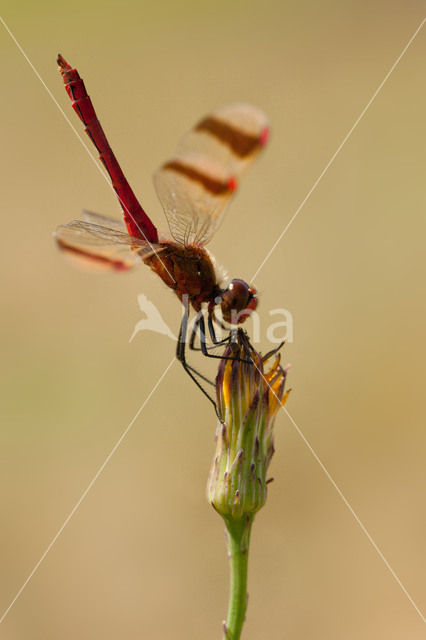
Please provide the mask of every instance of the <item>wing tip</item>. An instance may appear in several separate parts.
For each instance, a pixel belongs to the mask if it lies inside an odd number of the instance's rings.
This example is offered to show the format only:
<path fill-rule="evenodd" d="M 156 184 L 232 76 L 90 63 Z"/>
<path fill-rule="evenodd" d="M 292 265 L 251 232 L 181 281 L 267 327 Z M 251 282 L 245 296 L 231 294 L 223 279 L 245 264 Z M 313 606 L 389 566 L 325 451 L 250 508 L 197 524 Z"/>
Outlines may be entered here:
<path fill-rule="evenodd" d="M 73 265 L 82 268 L 86 271 L 103 271 L 126 272 L 128 271 L 133 267 L 120 260 L 115 260 L 95 254 L 67 243 L 54 232 L 54 238 L 58 247 L 61 251 L 63 255 L 67 257 L 71 261 Z"/>
<path fill-rule="evenodd" d="M 236 191 L 238 187 L 238 182 L 235 176 L 231 176 L 228 181 L 227 184 L 228 190 L 232 193 Z"/>
<path fill-rule="evenodd" d="M 259 138 L 259 143 L 261 147 L 265 147 L 267 144 L 269 140 L 271 131 L 269 126 L 265 126 L 262 131 Z"/>

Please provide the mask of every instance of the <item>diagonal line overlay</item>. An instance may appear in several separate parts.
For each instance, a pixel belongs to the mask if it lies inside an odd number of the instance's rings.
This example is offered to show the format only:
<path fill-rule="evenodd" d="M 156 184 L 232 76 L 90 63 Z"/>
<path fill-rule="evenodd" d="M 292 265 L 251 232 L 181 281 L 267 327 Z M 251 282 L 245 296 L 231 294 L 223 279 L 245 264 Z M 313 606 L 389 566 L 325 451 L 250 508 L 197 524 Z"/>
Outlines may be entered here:
<path fill-rule="evenodd" d="M 261 376 L 266 385 L 273 394 L 284 411 L 300 437 L 326 476 L 365 535 L 401 589 L 424 623 L 426 623 L 425 617 L 392 567 L 375 541 L 363 523 L 322 461 L 286 407 L 282 404 L 275 391 L 267 380 L 260 368 L 253 359 L 253 364 Z"/>
<path fill-rule="evenodd" d="M 132 427 L 138 417 L 175 361 L 173 358 L 137 412 L 116 443 L 75 505 L 17 593 L 3 614 L 0 619 L 1 624 L 36 572 L 80 506 L 118 448 Z M 254 280 L 306 203 L 320 182 L 387 81 L 426 22 L 426 17 L 420 24 L 364 108 L 336 150 L 291 218 L 256 271 L 251 280 Z M 422 620 L 426 623 L 426 619 L 389 563 L 323 463 L 306 438 L 287 409 L 283 408 L 301 438 L 312 454 L 377 553 Z M 0 21 L 55 104 L 89 155 L 96 167 L 112 189 L 108 179 L 85 143 L 49 89 L 17 40 L 1 16 Z M 127 211 L 127 207 L 121 202 L 123 208 Z M 271 388 L 269 384 L 265 379 L 266 384 Z"/>
<path fill-rule="evenodd" d="M 259 266 L 252 277 L 250 281 L 255 281 L 257 276 L 276 248 L 306 203 L 309 199 L 348 140 L 391 75 L 421 30 L 426 21 L 426 17 L 420 24 L 391 67 L 363 109 L 322 171 L 284 228 Z"/>
<path fill-rule="evenodd" d="M 111 450 L 74 506 L 36 564 L 0 618 L 0 624 L 2 623 L 32 578 L 35 574 L 46 557 L 87 496 L 90 491 L 119 447 L 152 396 L 176 360 L 174 356 L 136 413 Z"/>
<path fill-rule="evenodd" d="M 81 137 L 69 118 L 64 111 L 52 93 L 18 41 L 2 17 L 0 15 L 0 21 L 7 32 L 25 59 L 32 70 L 43 86 L 50 97 L 77 138 L 88 154 L 90 158 L 99 172 L 105 180 L 110 188 L 118 199 L 124 211 L 129 215 L 151 249 L 156 256 L 174 283 L 175 279 L 162 260 L 160 255 L 153 245 L 147 238 L 143 230 L 139 225 L 120 197 L 115 191 L 109 179 L 91 152 L 89 148 Z"/>

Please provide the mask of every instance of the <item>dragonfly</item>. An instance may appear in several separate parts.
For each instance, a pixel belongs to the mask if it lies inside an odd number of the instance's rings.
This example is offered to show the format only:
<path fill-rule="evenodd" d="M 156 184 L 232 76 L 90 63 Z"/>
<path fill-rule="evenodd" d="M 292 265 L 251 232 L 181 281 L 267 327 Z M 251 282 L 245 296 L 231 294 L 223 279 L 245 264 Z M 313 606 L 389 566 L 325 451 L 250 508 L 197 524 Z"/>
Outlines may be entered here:
<path fill-rule="evenodd" d="M 236 327 L 244 322 L 258 306 L 257 289 L 240 278 L 232 279 L 227 286 L 223 286 L 212 256 L 206 247 L 220 225 L 228 205 L 235 194 L 239 179 L 268 141 L 270 129 L 266 115 L 258 108 L 246 103 L 235 103 L 219 108 L 198 122 L 181 140 L 173 156 L 159 167 L 154 176 L 154 186 L 168 222 L 169 234 L 159 232 L 133 192 L 110 146 L 79 73 L 59 54 L 57 60 L 67 93 L 110 178 L 123 212 L 123 222 L 93 212 L 83 212 L 82 218 L 57 227 L 54 237 L 60 249 L 88 266 L 123 272 L 141 264 L 148 265 L 177 296 L 184 306 L 175 355 L 190 377 L 215 406 L 214 402 L 199 380 L 210 381 L 187 362 L 186 345 L 207 357 L 223 358 L 209 351 L 231 340 Z M 227 330 L 226 338 L 217 338 L 215 325 Z M 190 310 L 197 314 L 188 339 Z M 200 347 L 194 346 L 198 334 Z M 220 308 L 221 320 L 216 312 Z"/>

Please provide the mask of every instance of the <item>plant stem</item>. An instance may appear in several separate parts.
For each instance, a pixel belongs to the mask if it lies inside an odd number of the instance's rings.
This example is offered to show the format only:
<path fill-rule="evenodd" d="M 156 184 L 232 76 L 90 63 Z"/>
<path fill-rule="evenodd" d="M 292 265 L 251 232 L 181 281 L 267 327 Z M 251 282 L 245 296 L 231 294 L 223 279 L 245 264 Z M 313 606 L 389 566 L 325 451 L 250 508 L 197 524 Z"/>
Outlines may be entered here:
<path fill-rule="evenodd" d="M 230 593 L 227 617 L 223 640 L 239 640 L 244 622 L 247 605 L 247 577 L 249 546 L 251 527 L 254 516 L 250 515 L 239 519 L 235 519 L 226 516 L 225 521 L 228 537 L 228 553 L 230 561 Z"/>

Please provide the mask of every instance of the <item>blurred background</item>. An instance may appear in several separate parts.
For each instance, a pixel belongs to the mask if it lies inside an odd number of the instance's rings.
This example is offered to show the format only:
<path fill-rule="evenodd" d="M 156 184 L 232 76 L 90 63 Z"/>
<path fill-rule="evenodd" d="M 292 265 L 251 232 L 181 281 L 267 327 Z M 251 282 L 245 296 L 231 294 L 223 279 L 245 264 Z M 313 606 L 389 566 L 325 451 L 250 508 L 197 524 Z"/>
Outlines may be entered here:
<path fill-rule="evenodd" d="M 4 0 L 2 17 L 85 142 L 86 137 L 64 91 L 55 63 L 58 50 L 80 71 L 113 147 L 133 187 L 157 225 L 166 225 L 150 179 L 154 169 L 173 152 L 179 136 L 215 106 L 238 100 L 252 101 L 268 112 L 273 130 L 270 145 L 249 175 L 210 248 L 231 274 L 249 280 L 424 17 L 424 3 L 324 1 L 204 2 L 15 2 Z M 425 82 L 426 32 L 422 30 L 256 279 L 264 328 L 271 308 L 286 307 L 294 317 L 294 342 L 284 347 L 283 362 L 291 362 L 289 411 L 421 610 L 426 612 L 425 559 L 426 510 L 425 351 Z M 178 301 L 146 267 L 125 275 L 95 275 L 74 269 L 58 254 L 51 237 L 56 226 L 79 216 L 83 207 L 109 215 L 121 215 L 113 193 L 4 27 L 0 37 L 3 96 L 1 103 L 2 261 L 0 487 L 0 615 L 4 611 L 171 360 L 175 345 L 165 336 L 142 332 L 129 344 L 134 325 L 142 318 L 136 296 L 143 291 L 176 332 L 181 314 Z M 214 447 L 215 415 L 176 362 L 161 382 L 99 478 L 0 627 L 1 639 L 219 638 L 228 598 L 228 570 L 222 522 L 205 501 L 205 485 Z M 283 411 L 276 421 L 276 450 L 268 501 L 255 522 L 249 579 L 249 608 L 243 637 L 247 640 L 280 639 L 423 639 L 425 626 Z"/>

